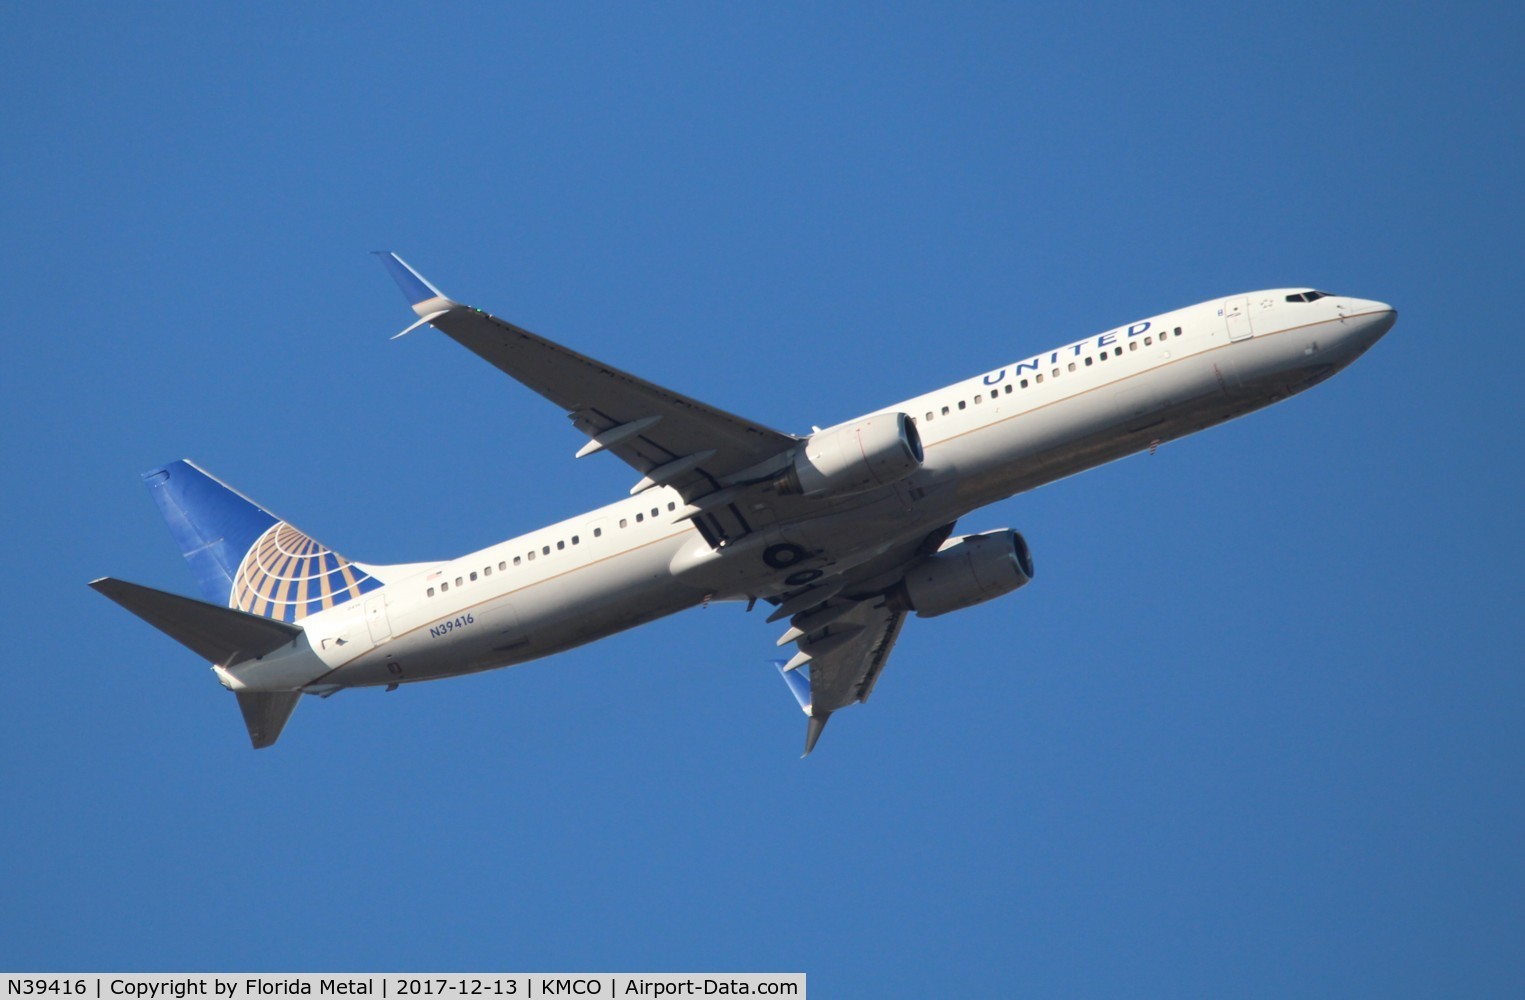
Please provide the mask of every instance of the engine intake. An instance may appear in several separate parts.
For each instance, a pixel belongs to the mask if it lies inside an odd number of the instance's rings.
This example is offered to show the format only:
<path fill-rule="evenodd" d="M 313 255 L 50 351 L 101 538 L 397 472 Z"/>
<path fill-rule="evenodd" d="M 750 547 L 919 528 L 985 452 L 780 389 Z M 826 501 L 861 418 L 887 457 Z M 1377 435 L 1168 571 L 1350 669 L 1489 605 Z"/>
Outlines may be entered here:
<path fill-rule="evenodd" d="M 919 617 L 929 618 L 976 605 L 1011 592 L 1030 582 L 1034 571 L 1030 550 L 1021 534 L 1009 528 L 996 531 L 950 539 L 936 552 L 915 565 L 890 593 L 890 603 L 899 610 L 914 610 Z"/>
<path fill-rule="evenodd" d="M 853 495 L 891 484 L 915 473 L 922 466 L 924 451 L 914 420 L 903 412 L 880 414 L 813 434 L 798 451 L 790 465 L 774 483 L 780 493 L 815 497 Z"/>

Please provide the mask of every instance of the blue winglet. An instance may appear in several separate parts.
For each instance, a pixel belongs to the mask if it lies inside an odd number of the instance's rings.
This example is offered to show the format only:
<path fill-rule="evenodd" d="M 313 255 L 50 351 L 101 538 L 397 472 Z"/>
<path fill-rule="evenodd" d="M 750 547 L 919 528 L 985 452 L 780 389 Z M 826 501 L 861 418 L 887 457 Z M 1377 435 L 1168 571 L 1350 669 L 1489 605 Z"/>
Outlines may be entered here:
<path fill-rule="evenodd" d="M 808 670 L 808 666 L 791 671 L 785 671 L 786 660 L 773 660 L 772 662 L 779 671 L 786 684 L 804 712 L 810 715 L 812 698 L 808 676 L 804 676 Z"/>
<path fill-rule="evenodd" d="M 442 293 L 414 270 L 396 254 L 390 251 L 375 251 L 394 279 L 411 305 L 416 305 L 434 298 L 446 298 Z"/>

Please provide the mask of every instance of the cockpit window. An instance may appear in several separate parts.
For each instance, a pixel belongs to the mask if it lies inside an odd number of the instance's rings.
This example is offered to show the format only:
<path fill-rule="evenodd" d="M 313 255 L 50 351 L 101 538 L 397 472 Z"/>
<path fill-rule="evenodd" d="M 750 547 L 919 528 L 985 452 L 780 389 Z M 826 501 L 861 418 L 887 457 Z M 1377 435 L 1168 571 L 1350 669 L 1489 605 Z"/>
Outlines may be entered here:
<path fill-rule="evenodd" d="M 1330 293 L 1313 290 L 1306 292 L 1286 295 L 1286 301 L 1291 302 L 1312 302 L 1324 297 L 1328 297 Z"/>

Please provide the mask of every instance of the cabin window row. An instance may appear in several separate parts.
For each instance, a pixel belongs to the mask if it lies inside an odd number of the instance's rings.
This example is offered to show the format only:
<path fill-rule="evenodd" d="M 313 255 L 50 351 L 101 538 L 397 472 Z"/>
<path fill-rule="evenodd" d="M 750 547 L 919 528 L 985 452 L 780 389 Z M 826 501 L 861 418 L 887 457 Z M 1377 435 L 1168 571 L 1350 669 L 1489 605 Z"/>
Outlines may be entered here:
<path fill-rule="evenodd" d="M 634 517 L 634 523 L 641 523 L 645 521 L 647 517 L 646 512 L 637 512 Z M 659 507 L 652 507 L 649 516 L 652 520 L 656 520 L 660 515 L 661 511 Z M 623 529 L 628 527 L 631 522 L 629 518 L 621 518 L 619 522 L 619 527 Z M 676 503 L 669 501 L 666 506 L 667 511 L 672 512 L 676 510 Z"/>
<path fill-rule="evenodd" d="M 1120 357 L 1123 353 L 1123 347 L 1119 344 L 1110 351 L 1103 350 L 1097 355 L 1086 356 L 1081 362 L 1073 361 L 1052 369 L 1049 377 L 1058 378 L 1063 371 L 1075 372 L 1080 364 L 1091 366 L 1097 361 L 1104 361 L 1111 357 Z M 1036 373 L 1031 381 L 1023 377 L 1016 384 L 1016 388 L 1025 389 L 1030 385 L 1044 382 L 1046 376 L 1042 373 Z M 937 415 L 950 416 L 954 404 L 942 406 L 939 411 L 926 411 L 925 421 L 933 421 Z M 1169 337 L 1180 337 L 1183 331 L 1179 326 L 1171 330 L 1161 330 L 1157 336 L 1162 343 Z M 1013 391 L 1013 385 L 1009 383 L 1002 389 L 993 389 L 989 395 L 993 399 L 1003 392 L 1010 395 Z M 1144 346 L 1153 346 L 1154 335 L 1146 335 L 1143 339 Z M 966 400 L 961 400 L 956 403 L 957 410 L 965 410 L 970 402 Z M 974 405 L 982 404 L 984 394 L 976 394 L 972 401 Z M 1135 339 L 1128 344 L 1129 351 L 1136 351 L 1140 345 Z"/>
<path fill-rule="evenodd" d="M 457 588 L 463 587 L 466 583 L 492 576 L 494 571 L 493 566 L 487 565 L 480 572 L 473 571 L 464 576 L 456 576 L 453 585 Z M 527 562 L 534 562 L 537 557 L 537 551 L 532 549 L 521 555 L 515 555 L 512 559 L 512 565 L 517 567 Z M 449 592 L 452 585 L 448 580 L 427 588 L 426 596 L 431 597 Z M 538 554 L 542 557 L 550 556 L 553 550 L 552 544 L 548 543 L 538 549 Z M 554 551 L 564 551 L 568 545 L 568 540 L 559 540 L 554 543 Z M 509 560 L 502 560 L 497 565 L 497 571 L 506 571 L 509 567 Z M 580 535 L 571 535 L 570 544 L 575 547 L 580 544 Z M 660 507 L 653 507 L 650 513 L 651 518 L 656 519 L 660 514 Z M 602 536 L 603 531 L 602 527 L 594 527 L 593 537 L 597 538 Z M 636 513 L 635 521 L 642 522 L 646 519 L 645 512 Z M 618 524 L 622 529 L 628 526 L 628 519 L 622 518 Z M 666 508 L 670 511 L 676 511 L 676 502 L 669 502 Z"/>

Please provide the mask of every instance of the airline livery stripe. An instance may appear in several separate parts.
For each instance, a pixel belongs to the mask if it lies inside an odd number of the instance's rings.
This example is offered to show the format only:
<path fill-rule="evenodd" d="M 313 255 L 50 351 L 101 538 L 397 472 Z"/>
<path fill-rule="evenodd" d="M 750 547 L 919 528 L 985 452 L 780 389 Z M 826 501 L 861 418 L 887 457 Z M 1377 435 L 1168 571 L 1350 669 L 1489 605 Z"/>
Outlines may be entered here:
<path fill-rule="evenodd" d="M 925 448 L 929 450 L 934 447 L 1062 403 L 1079 398 L 1090 393 L 1115 386 L 1135 378 L 1160 371 L 1182 362 L 1201 357 L 1235 345 L 1241 342 L 1230 342 L 1190 353 L 1092 387 L 1067 394 L 1021 411 L 925 444 Z M 1265 334 L 1257 334 L 1254 339 L 1264 341 L 1300 330 L 1340 324 L 1345 320 L 1328 320 Z M 1379 314 L 1373 312 L 1344 317 L 1348 320 Z"/>
<path fill-rule="evenodd" d="M 511 590 L 500 592 L 475 603 L 450 609 L 449 616 L 453 618 L 530 589 L 582 571 L 591 569 L 603 563 L 682 536 L 689 529 L 682 529 L 627 549 L 622 549 L 588 563 L 571 568 L 536 581 L 526 583 Z M 312 681 L 306 686 L 316 685 L 335 672 L 376 651 L 379 647 L 372 647 L 339 664 Z M 437 621 L 432 618 L 430 621 L 403 632 L 394 634 L 393 642 L 428 628 Z"/>

